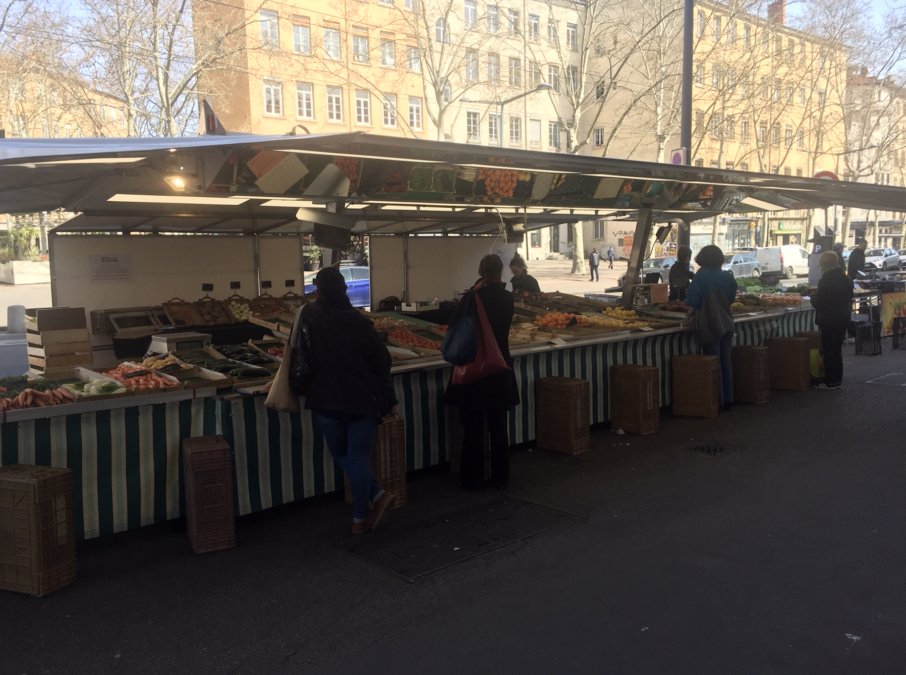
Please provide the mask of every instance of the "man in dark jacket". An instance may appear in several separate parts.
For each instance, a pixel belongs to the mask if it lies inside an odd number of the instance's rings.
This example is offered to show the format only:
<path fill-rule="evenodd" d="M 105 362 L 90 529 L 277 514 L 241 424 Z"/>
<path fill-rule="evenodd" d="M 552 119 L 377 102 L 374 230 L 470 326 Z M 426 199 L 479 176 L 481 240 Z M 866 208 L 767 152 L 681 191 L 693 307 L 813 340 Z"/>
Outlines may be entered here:
<path fill-rule="evenodd" d="M 822 274 L 817 290 L 810 300 L 816 311 L 816 322 L 820 328 L 826 376 L 824 383 L 815 386 L 820 389 L 829 390 L 841 388 L 843 372 L 842 345 L 851 319 L 853 294 L 854 288 L 852 279 L 846 276 L 840 267 L 836 253 L 832 251 L 820 254 L 819 264 Z"/>
<path fill-rule="evenodd" d="M 867 248 L 867 242 L 863 237 L 857 241 L 857 247 L 852 250 L 849 258 L 848 273 L 850 279 L 855 279 L 859 278 L 864 270 L 865 260 L 865 251 Z"/>

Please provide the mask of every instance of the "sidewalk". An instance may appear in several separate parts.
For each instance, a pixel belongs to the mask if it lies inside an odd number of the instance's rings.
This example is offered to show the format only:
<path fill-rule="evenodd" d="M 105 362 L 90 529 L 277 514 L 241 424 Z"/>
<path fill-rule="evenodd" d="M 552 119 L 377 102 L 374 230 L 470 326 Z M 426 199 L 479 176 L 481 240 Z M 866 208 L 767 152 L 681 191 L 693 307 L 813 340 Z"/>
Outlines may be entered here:
<path fill-rule="evenodd" d="M 635 674 L 901 673 L 906 657 L 906 542 L 906 464 L 903 460 L 901 414 L 906 352 L 890 352 L 880 357 L 856 357 L 845 347 L 846 387 L 840 391 L 775 392 L 764 406 L 740 405 L 710 421 L 662 416 L 660 433 L 639 437 L 594 428 L 590 452 L 574 457 L 525 448 L 514 450 L 510 497 L 570 512 L 575 521 L 408 583 L 337 548 L 349 540 L 350 509 L 339 492 L 238 519 L 236 550 L 194 556 L 185 533 L 163 524 L 79 544 L 79 576 L 76 583 L 41 600 L 0 591 L 2 673 L 157 675 L 161 673 L 314 674 L 384 673 L 450 675 L 582 673 Z M 391 513 L 390 529 L 499 497 L 497 492 L 463 493 L 452 475 L 441 468 L 410 476 L 408 507 Z M 713 457 L 689 449 L 702 443 L 727 446 L 727 453 Z M 439 542 L 426 539 L 411 555 L 435 552 Z"/>
<path fill-rule="evenodd" d="M 627 272 L 627 261 L 614 261 L 614 270 L 609 270 L 606 260 L 599 268 L 600 281 L 591 282 L 589 273 L 582 275 L 571 274 L 572 260 L 537 260 L 528 262 L 529 273 L 537 279 L 543 292 L 559 291 L 565 293 L 580 295 L 593 292 L 602 293 L 605 289 L 617 286 L 618 278 Z M 586 260 L 585 269 L 589 269 Z"/>

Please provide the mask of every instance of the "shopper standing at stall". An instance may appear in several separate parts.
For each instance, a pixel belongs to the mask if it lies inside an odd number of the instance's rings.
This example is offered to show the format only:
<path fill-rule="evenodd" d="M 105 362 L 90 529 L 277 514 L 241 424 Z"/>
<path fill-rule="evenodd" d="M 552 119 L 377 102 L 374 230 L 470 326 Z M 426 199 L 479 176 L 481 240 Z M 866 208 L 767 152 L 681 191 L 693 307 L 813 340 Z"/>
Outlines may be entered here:
<path fill-rule="evenodd" d="M 814 386 L 819 389 L 828 390 L 839 389 L 842 385 L 843 368 L 842 347 L 851 318 L 854 287 L 852 279 L 846 276 L 840 267 L 835 252 L 825 252 L 819 258 L 819 264 L 822 274 L 817 290 L 811 297 L 811 303 L 816 312 L 816 322 L 820 328 L 825 370 L 825 382 Z"/>
<path fill-rule="evenodd" d="M 721 249 L 714 245 L 708 245 L 701 250 L 695 260 L 700 267 L 689 287 L 685 301 L 688 306 L 694 309 L 696 335 L 705 354 L 718 356 L 720 369 L 719 388 L 719 404 L 724 411 L 730 411 L 733 400 L 733 378 L 731 356 L 732 343 L 735 326 L 730 306 L 735 299 L 738 288 L 737 283 L 731 272 L 721 270 L 726 258 Z"/>
<path fill-rule="evenodd" d="M 846 262 L 843 256 L 844 245 L 842 242 L 838 242 L 833 245 L 833 252 L 835 252 L 838 258 L 838 264 L 845 274 L 846 268 Z"/>
<path fill-rule="evenodd" d="M 857 246 L 850 252 L 848 267 L 848 274 L 851 279 L 856 279 L 861 276 L 864 270 L 865 260 L 865 251 L 867 248 L 867 242 L 864 238 L 860 238 L 857 242 Z"/>
<path fill-rule="evenodd" d="M 694 276 L 690 262 L 691 256 L 691 248 L 684 246 L 680 246 L 677 252 L 677 259 L 673 266 L 671 267 L 668 278 L 670 289 L 669 301 L 685 301 L 687 291 L 690 283 Z"/>
<path fill-rule="evenodd" d="M 468 384 L 448 385 L 444 398 L 444 404 L 458 406 L 463 432 L 463 442 L 460 473 L 460 481 L 467 490 L 478 490 L 484 482 L 484 465 L 485 449 L 490 438 L 491 482 L 502 490 L 508 485 L 510 470 L 508 431 L 507 426 L 508 412 L 520 402 L 515 375 L 512 369 L 513 361 L 509 351 L 508 338 L 514 311 L 514 300 L 501 281 L 503 263 L 497 255 L 487 255 L 481 261 L 479 267 L 480 278 L 470 292 L 480 299 L 502 357 L 510 368 Z M 449 323 L 451 329 L 460 319 L 469 302 L 464 297 Z"/>
<path fill-rule="evenodd" d="M 599 281 L 599 275 L 598 271 L 600 260 L 600 256 L 596 248 L 593 248 L 589 256 L 589 264 L 591 272 L 591 276 L 590 281 Z"/>
<path fill-rule="evenodd" d="M 541 293 L 540 287 L 536 279 L 527 273 L 527 266 L 524 259 L 520 255 L 516 254 L 511 261 L 509 266 L 512 274 L 511 282 L 514 294 L 525 294 L 523 293 L 536 294 Z"/>
<path fill-rule="evenodd" d="M 391 357 L 370 320 L 351 306 L 344 278 L 336 268 L 329 267 L 319 271 L 314 282 L 318 292 L 319 300 L 303 307 L 299 318 L 308 328 L 311 345 L 313 376 L 307 387 L 304 405 L 315 413 L 331 455 L 349 478 L 353 501 L 353 534 L 361 534 L 382 525 L 395 497 L 382 489 L 371 473 L 371 454 L 375 433 L 384 416 L 396 412 L 397 403 L 390 377 Z M 369 517 L 369 501 L 374 505 L 374 512 Z"/>

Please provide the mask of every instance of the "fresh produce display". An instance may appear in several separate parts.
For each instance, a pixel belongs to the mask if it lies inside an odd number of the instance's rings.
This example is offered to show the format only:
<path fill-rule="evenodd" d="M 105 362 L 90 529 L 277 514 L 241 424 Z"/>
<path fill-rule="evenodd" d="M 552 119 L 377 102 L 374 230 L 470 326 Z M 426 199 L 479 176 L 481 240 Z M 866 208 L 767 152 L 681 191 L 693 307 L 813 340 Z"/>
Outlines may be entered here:
<path fill-rule="evenodd" d="M 222 302 L 206 297 L 196 302 L 195 306 L 202 318 L 205 324 L 213 325 L 222 324 L 228 324 L 234 321 L 227 311 Z"/>
<path fill-rule="evenodd" d="M 284 347 L 272 347 L 266 350 L 268 354 L 277 358 L 283 358 L 285 349 Z"/>
<path fill-rule="evenodd" d="M 182 370 L 191 370 L 192 366 L 181 363 L 172 355 L 159 355 L 146 358 L 142 363 L 142 367 L 152 371 L 173 375 Z"/>
<path fill-rule="evenodd" d="M 665 303 L 660 306 L 663 311 L 676 312 L 687 312 L 690 308 L 682 301 L 676 301 L 672 302 Z"/>
<path fill-rule="evenodd" d="M 43 379 L 30 379 L 25 376 L 0 378 L 0 411 L 21 410 L 25 409 L 45 407 L 73 402 L 74 397 L 71 392 L 61 387 L 59 383 Z"/>
<path fill-rule="evenodd" d="M 417 324 L 401 319 L 389 317 L 379 317 L 372 320 L 377 331 L 388 331 L 398 329 L 409 329 L 417 327 Z"/>
<path fill-rule="evenodd" d="M 174 353 L 177 358 L 187 363 L 210 370 L 239 379 L 268 378 L 272 376 L 272 372 L 263 368 L 249 366 L 230 359 L 219 359 L 201 350 L 188 350 Z"/>
<path fill-rule="evenodd" d="M 128 389 L 122 383 L 98 378 L 90 381 L 82 382 L 62 383 L 63 388 L 80 396 L 87 397 L 91 396 L 123 394 L 127 393 Z"/>
<path fill-rule="evenodd" d="M 608 307 L 602 310 L 602 314 L 610 317 L 622 319 L 635 319 L 639 317 L 634 310 L 628 310 L 618 307 Z"/>
<path fill-rule="evenodd" d="M 384 186 L 383 191 L 385 193 L 400 193 L 407 192 L 408 188 L 407 183 L 403 182 L 400 172 L 397 170 L 388 178 Z"/>
<path fill-rule="evenodd" d="M 225 357 L 235 361 L 250 365 L 262 366 L 273 365 L 275 360 L 265 357 L 249 345 L 243 344 L 241 345 L 217 345 L 216 350 Z"/>
<path fill-rule="evenodd" d="M 645 322 L 634 322 L 630 320 L 626 320 L 613 318 L 608 318 L 604 316 L 587 316 L 590 325 L 595 326 L 602 326 L 610 328 L 622 328 L 620 329 L 640 327 L 647 325 Z"/>
<path fill-rule="evenodd" d="M 350 182 L 350 190 L 355 190 L 358 174 L 358 159 L 353 157 L 337 157 L 334 159 L 334 163 L 346 176 Z"/>
<path fill-rule="evenodd" d="M 427 349 L 439 350 L 441 346 L 441 342 L 423 338 L 409 331 L 403 330 L 395 330 L 389 333 L 389 338 L 393 340 L 404 344 Z"/>
<path fill-rule="evenodd" d="M 537 294 L 532 294 L 528 292 L 513 292 L 514 297 L 524 298 L 528 300 L 535 301 L 544 301 L 549 299 L 549 295 L 545 293 Z"/>
<path fill-rule="evenodd" d="M 107 377 L 114 379 L 123 384 L 130 390 L 152 390 L 157 389 L 164 390 L 179 386 L 179 384 L 166 379 L 147 369 L 121 364 L 113 369 L 104 373 Z"/>
<path fill-rule="evenodd" d="M 478 181 L 484 181 L 487 196 L 482 199 L 487 202 L 492 200 L 496 203 L 500 203 L 500 198 L 512 198 L 518 180 L 520 172 L 504 169 L 493 169 L 481 168 L 478 173 Z"/>
<path fill-rule="evenodd" d="M 247 321 L 251 313 L 251 309 L 249 303 L 243 299 L 232 297 L 224 301 L 227 307 L 237 321 Z"/>
<path fill-rule="evenodd" d="M 553 312 L 545 315 L 536 317 L 534 323 L 540 326 L 550 328 L 565 328 L 571 326 L 588 326 L 589 322 L 588 317 L 581 315 L 563 312 Z"/>
<path fill-rule="evenodd" d="M 286 312 L 286 308 L 280 300 L 269 295 L 262 295 L 254 300 L 255 308 L 259 314 L 280 314 Z"/>

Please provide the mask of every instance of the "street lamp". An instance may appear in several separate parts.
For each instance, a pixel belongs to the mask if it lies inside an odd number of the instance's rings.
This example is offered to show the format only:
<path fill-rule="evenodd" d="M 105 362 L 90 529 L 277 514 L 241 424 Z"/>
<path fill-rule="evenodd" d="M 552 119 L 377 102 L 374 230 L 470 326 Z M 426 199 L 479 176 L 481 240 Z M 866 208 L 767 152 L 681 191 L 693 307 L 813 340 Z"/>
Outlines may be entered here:
<path fill-rule="evenodd" d="M 550 90 L 554 87 L 549 83 L 541 82 L 533 89 L 503 100 L 488 101 L 480 100 L 473 100 L 465 97 L 461 99 L 461 102 L 482 104 L 499 106 L 498 127 L 498 147 L 503 147 L 503 119 L 504 107 L 508 104 L 537 92 Z"/>

